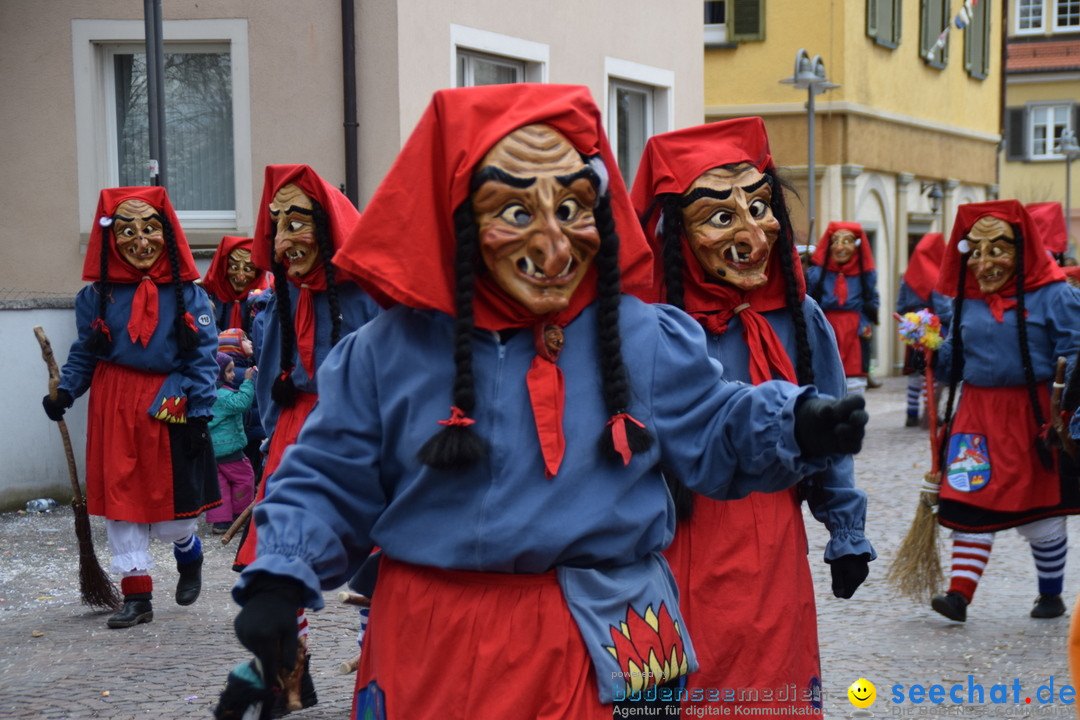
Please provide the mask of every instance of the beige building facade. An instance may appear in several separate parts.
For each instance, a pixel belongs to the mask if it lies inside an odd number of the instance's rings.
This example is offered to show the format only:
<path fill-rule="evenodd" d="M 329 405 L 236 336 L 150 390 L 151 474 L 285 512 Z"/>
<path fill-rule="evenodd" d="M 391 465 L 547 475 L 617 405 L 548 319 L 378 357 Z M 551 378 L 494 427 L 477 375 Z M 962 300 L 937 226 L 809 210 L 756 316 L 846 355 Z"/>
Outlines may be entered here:
<path fill-rule="evenodd" d="M 459 85 L 517 81 L 588 85 L 604 116 L 624 173 L 632 175 L 647 135 L 699 123 L 703 115 L 702 14 L 697 3 L 662 3 L 651 0 L 474 0 L 451 3 L 438 0 L 163 0 L 166 107 L 165 183 L 203 271 L 222 236 L 253 234 L 266 164 L 303 163 L 346 191 L 362 210 L 436 90 Z M 47 378 L 31 328 L 42 325 L 63 363 L 74 336 L 73 295 L 78 290 L 90 226 L 101 187 L 150 184 L 143 4 L 135 0 L 82 0 L 78 2 L 6 0 L 0 4 L 2 90 L 0 164 L 5 169 L 3 189 L 10 212 L 0 230 L 0 365 L 6 369 L 0 378 L 0 461 L 0 509 L 13 509 L 32 497 L 71 497 L 67 469 L 55 426 L 39 408 Z M 86 404 L 81 401 L 66 415 L 81 470 Z M 355 83 L 355 103 L 346 88 Z"/>

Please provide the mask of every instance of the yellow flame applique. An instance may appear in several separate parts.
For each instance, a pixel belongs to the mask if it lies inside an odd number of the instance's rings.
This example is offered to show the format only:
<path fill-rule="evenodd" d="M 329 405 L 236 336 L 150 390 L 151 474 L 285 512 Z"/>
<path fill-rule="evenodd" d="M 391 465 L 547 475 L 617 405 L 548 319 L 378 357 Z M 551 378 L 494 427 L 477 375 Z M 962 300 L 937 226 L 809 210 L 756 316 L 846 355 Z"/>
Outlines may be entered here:
<path fill-rule="evenodd" d="M 628 605 L 626 619 L 617 627 L 613 625 L 609 628 L 614 645 L 605 647 L 614 657 L 624 675 L 626 682 L 627 693 L 639 692 L 651 685 L 660 685 L 688 673 L 688 664 L 679 624 L 672 619 L 665 605 L 661 603 L 657 614 L 650 604 L 641 616 Z"/>
<path fill-rule="evenodd" d="M 154 417 L 159 420 L 168 423 L 186 423 L 186 397 L 163 397 L 160 407 Z"/>

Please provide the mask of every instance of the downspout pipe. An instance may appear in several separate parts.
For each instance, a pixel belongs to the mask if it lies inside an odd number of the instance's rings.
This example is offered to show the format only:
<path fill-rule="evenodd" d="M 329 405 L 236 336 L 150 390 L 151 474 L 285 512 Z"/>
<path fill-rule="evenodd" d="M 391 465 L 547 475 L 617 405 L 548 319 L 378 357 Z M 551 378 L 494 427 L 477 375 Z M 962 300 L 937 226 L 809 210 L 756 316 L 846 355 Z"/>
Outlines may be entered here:
<path fill-rule="evenodd" d="M 341 0 L 343 67 L 343 79 L 345 159 L 345 194 L 355 207 L 359 207 L 358 178 L 358 131 L 357 108 L 355 23 L 355 0 Z"/>
<path fill-rule="evenodd" d="M 163 32 L 162 5 L 161 0 L 144 0 L 144 18 L 148 107 L 149 150 L 151 169 L 151 183 L 155 186 L 167 186 L 167 170 L 165 132 L 164 71 Z"/>

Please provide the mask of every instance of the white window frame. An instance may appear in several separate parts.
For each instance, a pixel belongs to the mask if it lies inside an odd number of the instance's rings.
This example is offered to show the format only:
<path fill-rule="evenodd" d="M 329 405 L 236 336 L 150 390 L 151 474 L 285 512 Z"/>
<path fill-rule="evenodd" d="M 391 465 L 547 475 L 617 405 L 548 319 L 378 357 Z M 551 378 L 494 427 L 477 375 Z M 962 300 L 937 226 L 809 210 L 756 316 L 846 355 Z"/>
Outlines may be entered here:
<path fill-rule="evenodd" d="M 1076 32 L 1080 31 L 1080 2 L 1075 2 L 1075 0 L 1050 0 L 1053 4 L 1053 28 L 1055 32 Z M 1062 13 L 1060 11 L 1061 7 L 1066 1 L 1074 5 L 1073 15 L 1076 19 L 1076 23 L 1066 25 L 1062 23 Z"/>
<path fill-rule="evenodd" d="M 81 232 L 88 233 L 101 188 L 117 186 L 118 178 L 116 155 L 115 118 L 108 104 L 114 92 L 111 68 L 107 61 L 117 45 L 144 43 L 145 23 L 141 20 L 73 19 L 72 24 L 72 50 L 74 77 L 76 133 L 76 174 L 78 182 L 78 202 Z M 236 212 L 197 213 L 177 212 L 185 230 L 214 229 L 247 231 L 255 225 L 250 201 L 253 189 L 250 127 L 251 123 L 247 23 L 245 19 L 163 21 L 163 35 L 167 52 L 178 44 L 228 47 L 232 77 L 233 109 L 233 152 Z"/>
<path fill-rule="evenodd" d="M 704 24 L 704 42 L 706 45 L 715 44 L 723 44 L 727 43 L 727 27 L 726 22 L 711 24 Z"/>
<path fill-rule="evenodd" d="M 460 25 L 451 24 L 451 54 L 449 87 L 457 87 L 457 67 L 459 52 L 474 55 L 489 56 L 492 61 L 505 60 L 524 63 L 524 82 L 547 83 L 550 52 L 550 45 Z"/>
<path fill-rule="evenodd" d="M 1036 121 L 1036 112 L 1040 110 L 1063 110 L 1065 115 L 1064 131 L 1072 130 L 1073 105 L 1068 104 L 1060 103 L 1041 103 L 1028 105 L 1027 110 L 1028 116 L 1027 143 L 1028 151 L 1027 155 L 1028 159 L 1037 161 L 1048 160 L 1060 160 L 1065 157 L 1055 149 L 1059 141 L 1053 137 L 1051 132 L 1046 139 L 1046 152 L 1037 154 L 1034 149 L 1035 141 L 1035 132 L 1037 127 L 1050 127 L 1049 123 L 1044 122 L 1039 125 Z"/>
<path fill-rule="evenodd" d="M 457 61 L 464 60 L 465 66 L 463 76 L 454 78 L 458 87 L 471 87 L 476 85 L 475 79 L 476 63 L 481 62 L 514 70 L 516 79 L 512 82 L 525 82 L 526 62 L 499 56 L 485 54 L 462 48 L 458 48 Z"/>
<path fill-rule="evenodd" d="M 610 57 L 605 57 L 604 91 L 603 96 L 606 100 L 606 126 L 612 150 L 616 151 L 618 144 L 618 130 L 616 126 L 615 91 L 623 82 L 626 87 L 638 89 L 643 87 L 651 91 L 652 98 L 651 109 L 647 118 L 647 137 L 674 129 L 674 93 L 675 75 L 673 71 Z"/>
<path fill-rule="evenodd" d="M 1015 0 L 1014 13 L 1014 33 L 1018 35 L 1043 34 L 1046 20 L 1045 11 L 1045 0 Z M 1021 27 L 1025 9 L 1031 10 L 1038 9 L 1039 15 L 1039 24 L 1026 28 Z"/>

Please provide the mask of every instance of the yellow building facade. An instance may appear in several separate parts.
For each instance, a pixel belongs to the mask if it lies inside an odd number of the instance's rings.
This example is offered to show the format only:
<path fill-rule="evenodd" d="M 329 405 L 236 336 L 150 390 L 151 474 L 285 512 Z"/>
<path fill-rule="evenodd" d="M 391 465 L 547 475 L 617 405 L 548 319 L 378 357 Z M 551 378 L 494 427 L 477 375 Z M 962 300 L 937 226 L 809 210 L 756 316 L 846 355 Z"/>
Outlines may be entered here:
<path fill-rule="evenodd" d="M 828 221 L 859 221 L 871 237 L 878 271 L 883 321 L 874 334 L 874 365 L 879 376 L 897 371 L 904 353 L 889 318 L 911 247 L 928 231 L 949 231 L 957 205 L 998 197 L 998 149 L 1001 138 L 1002 56 L 1002 0 L 978 0 L 967 5 L 971 12 L 958 18 L 964 7 L 959 1 L 843 0 L 729 0 L 723 3 L 707 2 L 704 73 L 706 121 L 756 115 L 765 118 L 776 165 L 799 192 L 790 207 L 800 241 L 815 244 Z M 780 81 L 793 77 L 800 48 L 812 60 L 819 56 L 828 81 L 839 86 L 814 96 L 814 227 L 809 228 L 809 91 Z"/>
<path fill-rule="evenodd" d="M 1080 229 L 1080 195 L 1073 182 L 1070 154 L 1074 160 L 1080 153 L 1080 146 L 1068 153 L 1062 151 L 1061 140 L 1080 128 L 1080 5 L 1056 0 L 1014 0 L 1010 5 L 1006 46 L 1005 125 L 1001 170 L 1001 192 L 1004 197 L 1015 197 L 1025 203 L 1057 202 L 1062 204 L 1069 228 L 1070 242 L 1068 254 L 1077 257 L 1076 238 Z"/>

